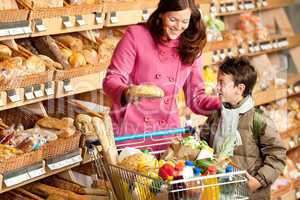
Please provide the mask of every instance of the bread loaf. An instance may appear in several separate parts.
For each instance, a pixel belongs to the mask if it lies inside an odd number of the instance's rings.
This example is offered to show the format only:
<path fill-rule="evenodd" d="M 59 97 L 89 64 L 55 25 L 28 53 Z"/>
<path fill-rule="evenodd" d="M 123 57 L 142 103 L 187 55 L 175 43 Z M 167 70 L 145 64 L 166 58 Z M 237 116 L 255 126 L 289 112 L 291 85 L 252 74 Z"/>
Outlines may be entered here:
<path fill-rule="evenodd" d="M 65 36 L 60 36 L 56 37 L 57 40 L 69 48 L 73 51 L 80 51 L 78 52 L 82 51 L 83 47 L 83 42 L 79 39 L 75 37 L 73 37 L 69 35 L 63 35 Z"/>
<path fill-rule="evenodd" d="M 46 179 L 43 180 L 43 183 L 47 184 L 51 186 L 57 187 L 63 189 L 74 192 L 78 194 L 86 194 L 84 188 L 81 186 L 77 184 L 70 182 L 66 180 L 64 180 L 55 176 L 51 176 Z"/>
<path fill-rule="evenodd" d="M 59 63 L 54 61 L 50 58 L 48 56 L 42 55 L 38 55 L 39 57 L 40 58 L 45 62 L 49 64 L 53 67 L 57 69 L 63 69 L 63 66 Z"/>
<path fill-rule="evenodd" d="M 12 51 L 8 46 L 1 44 L 0 45 L 0 61 L 8 58 L 12 56 Z"/>
<path fill-rule="evenodd" d="M 42 37 L 38 37 L 33 39 L 35 47 L 36 47 L 41 54 L 43 54 L 60 63 L 63 65 L 64 69 L 68 69 L 69 68 L 69 64 L 68 60 L 63 54 L 53 38 L 50 36 L 44 36 Z"/>
<path fill-rule="evenodd" d="M 85 56 L 84 58 L 83 54 L 76 52 L 74 53 L 73 53 L 69 59 L 69 62 L 71 66 L 72 67 L 77 68 L 75 67 L 80 67 L 81 65 L 85 65 L 86 63 Z"/>
<path fill-rule="evenodd" d="M 62 48 L 61 51 L 64 56 L 69 59 L 70 56 L 71 58 L 72 52 L 73 54 L 72 50 L 66 48 Z"/>
<path fill-rule="evenodd" d="M 49 117 L 45 117 L 37 121 L 37 125 L 38 125 L 44 128 L 55 129 L 57 130 L 66 129 L 70 126 L 69 125 L 66 121 L 55 118 Z"/>
<path fill-rule="evenodd" d="M 146 85 L 138 85 L 130 86 L 129 90 L 127 90 L 130 94 L 131 97 L 137 97 L 154 98 L 160 98 L 165 96 L 163 95 L 165 95 L 163 90 L 157 86 L 153 85 L 148 85 L 144 84 Z"/>
<path fill-rule="evenodd" d="M 99 59 L 97 51 L 93 49 L 84 49 L 83 52 L 83 54 L 85 58 L 87 63 L 93 65 L 97 65 L 99 63 Z"/>
<path fill-rule="evenodd" d="M 46 71 L 46 67 L 44 61 L 39 57 L 35 55 L 34 55 L 25 60 L 24 66 L 25 68 L 23 73 L 22 74 L 26 75 L 38 73 L 44 72 Z"/>

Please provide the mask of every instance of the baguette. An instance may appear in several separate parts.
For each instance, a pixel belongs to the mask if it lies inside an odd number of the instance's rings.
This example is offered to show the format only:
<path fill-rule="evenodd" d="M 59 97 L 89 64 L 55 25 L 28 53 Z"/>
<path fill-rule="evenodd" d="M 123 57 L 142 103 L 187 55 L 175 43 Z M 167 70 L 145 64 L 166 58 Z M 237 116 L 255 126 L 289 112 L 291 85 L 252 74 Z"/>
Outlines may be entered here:
<path fill-rule="evenodd" d="M 41 196 L 47 197 L 53 194 L 58 195 L 68 200 L 90 200 L 89 198 L 85 197 L 82 195 L 77 194 L 71 191 L 66 190 L 50 186 L 42 183 L 36 182 L 35 182 L 28 185 L 24 186 L 25 189 L 31 192 Z"/>
<path fill-rule="evenodd" d="M 48 178 L 43 180 L 43 183 L 47 184 L 51 186 L 66 190 L 74 192 L 80 194 L 86 194 L 86 193 L 83 187 L 75 183 L 70 182 L 66 180 L 53 176 L 52 177 L 48 177 Z"/>

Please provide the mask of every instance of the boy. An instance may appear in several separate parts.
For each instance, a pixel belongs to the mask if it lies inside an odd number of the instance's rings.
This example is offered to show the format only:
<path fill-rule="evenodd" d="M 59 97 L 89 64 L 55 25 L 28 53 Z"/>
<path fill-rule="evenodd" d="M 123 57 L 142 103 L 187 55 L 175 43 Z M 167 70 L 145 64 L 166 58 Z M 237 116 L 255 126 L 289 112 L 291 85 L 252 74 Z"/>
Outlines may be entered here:
<path fill-rule="evenodd" d="M 257 74 L 254 68 L 246 58 L 241 57 L 239 58 L 226 58 L 219 68 L 217 89 L 219 97 L 222 102 L 222 106 L 220 110 L 216 111 L 208 118 L 206 126 L 208 129 L 201 132 L 201 137 L 207 140 L 210 146 L 214 148 L 216 154 L 225 154 L 231 158 L 233 162 L 237 164 L 242 169 L 247 170 L 248 186 L 250 198 L 257 200 L 270 199 L 270 187 L 281 172 L 285 165 L 286 153 L 286 149 L 275 128 L 269 119 L 261 115 L 261 123 L 262 127 L 256 136 L 253 130 L 253 123 L 255 111 L 254 104 L 251 94 L 257 78 Z"/>

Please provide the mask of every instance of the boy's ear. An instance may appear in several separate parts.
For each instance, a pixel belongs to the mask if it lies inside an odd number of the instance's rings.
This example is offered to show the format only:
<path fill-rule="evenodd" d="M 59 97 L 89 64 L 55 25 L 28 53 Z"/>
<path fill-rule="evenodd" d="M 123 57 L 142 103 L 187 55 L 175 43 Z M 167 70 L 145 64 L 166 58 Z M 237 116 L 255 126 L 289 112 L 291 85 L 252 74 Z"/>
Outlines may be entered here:
<path fill-rule="evenodd" d="M 245 92 L 245 88 L 246 86 L 242 83 L 240 84 L 238 84 L 237 88 L 238 86 L 238 90 L 243 97 L 244 90 Z"/>

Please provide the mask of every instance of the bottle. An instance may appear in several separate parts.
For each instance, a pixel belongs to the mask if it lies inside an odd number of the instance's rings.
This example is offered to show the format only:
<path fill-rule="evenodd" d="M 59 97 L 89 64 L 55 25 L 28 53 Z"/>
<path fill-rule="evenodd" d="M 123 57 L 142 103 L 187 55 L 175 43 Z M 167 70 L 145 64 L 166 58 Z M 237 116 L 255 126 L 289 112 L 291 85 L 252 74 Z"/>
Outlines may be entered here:
<path fill-rule="evenodd" d="M 194 163 L 191 161 L 187 160 L 185 163 L 185 165 L 181 173 L 184 179 L 188 179 L 194 177 Z"/>
<path fill-rule="evenodd" d="M 207 185 L 208 186 L 203 188 L 205 189 L 204 190 L 202 194 L 202 200 L 219 200 L 220 198 L 220 189 L 218 185 L 215 184 L 218 184 L 218 180 L 217 177 L 209 177 L 216 175 L 217 171 L 217 168 L 214 166 L 209 166 L 207 169 L 207 178 L 203 181 L 205 186 Z M 213 185 L 215 186 L 210 186 Z"/>
<path fill-rule="evenodd" d="M 229 176 L 226 176 L 219 180 L 219 182 L 224 183 L 228 183 L 223 185 L 222 184 L 221 191 L 221 195 L 220 193 L 221 198 L 220 199 L 222 200 L 229 199 L 233 196 L 234 190 L 234 184 L 233 184 L 229 182 L 233 181 L 233 177 L 228 173 L 231 173 L 233 172 L 233 166 L 229 165 L 228 165 L 225 170 L 228 175 Z"/>

